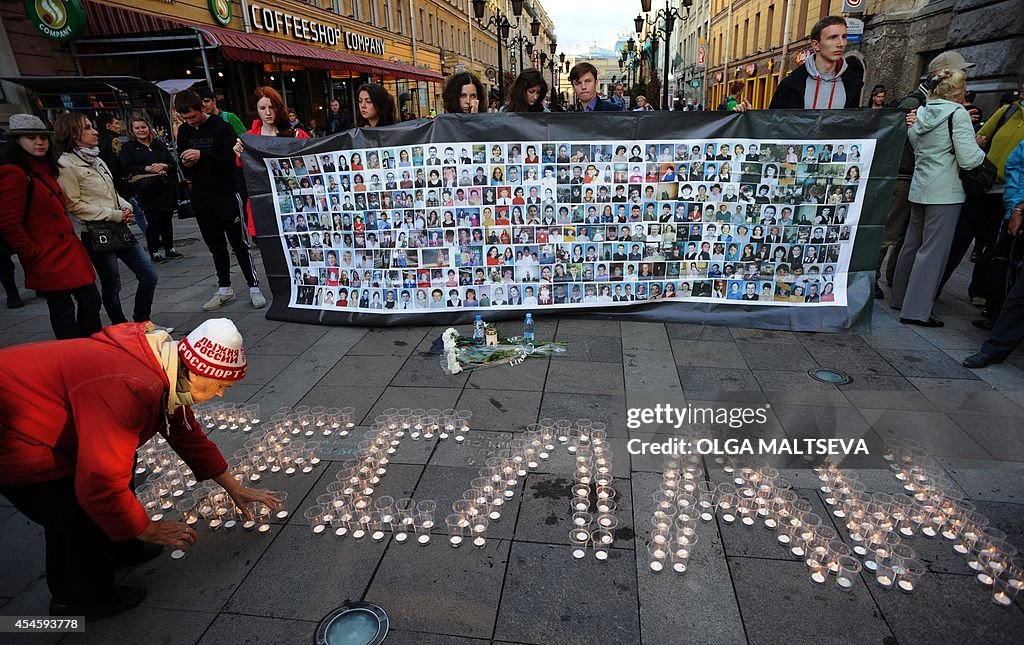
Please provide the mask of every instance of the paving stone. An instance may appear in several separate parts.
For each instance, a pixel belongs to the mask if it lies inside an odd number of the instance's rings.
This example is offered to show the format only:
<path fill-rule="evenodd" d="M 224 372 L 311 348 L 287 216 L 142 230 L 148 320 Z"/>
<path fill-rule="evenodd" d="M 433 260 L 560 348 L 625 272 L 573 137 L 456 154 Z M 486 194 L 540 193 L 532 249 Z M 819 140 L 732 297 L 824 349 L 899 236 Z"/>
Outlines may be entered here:
<path fill-rule="evenodd" d="M 305 330 L 288 329 L 271 332 L 253 344 L 246 343 L 246 354 L 252 356 L 264 355 L 283 356 L 296 356 L 305 352 L 327 332 L 323 329 Z"/>
<path fill-rule="evenodd" d="M 464 493 L 472 488 L 471 482 L 478 477 L 482 464 L 478 467 L 468 467 L 462 468 L 428 465 L 424 470 L 415 490 L 409 496 L 418 501 L 431 500 L 436 501 L 435 523 L 438 542 L 447 542 L 445 517 L 452 512 L 452 504 L 456 501 L 463 499 Z M 519 482 L 515 490 L 516 495 L 500 507 L 501 518 L 489 523 L 486 537 L 498 540 L 512 540 L 517 522 L 517 517 L 522 497 L 523 484 Z"/>
<path fill-rule="evenodd" d="M 462 389 L 455 387 L 388 387 L 380 396 L 373 408 L 367 416 L 369 424 L 386 409 L 393 408 L 402 409 L 406 408 L 415 409 L 448 409 L 453 408 L 464 409 L 456 404 Z"/>
<path fill-rule="evenodd" d="M 865 375 L 857 375 L 852 378 L 850 383 L 838 386 L 839 388 L 854 407 L 872 409 L 937 411 L 933 403 L 914 387 L 913 383 L 901 376 Z"/>
<path fill-rule="evenodd" d="M 812 405 L 843 407 L 850 406 L 849 402 L 842 392 L 834 385 L 818 381 L 809 376 L 805 371 L 790 372 L 782 371 L 769 371 L 753 370 L 753 375 L 763 391 L 773 405 L 785 404 Z"/>
<path fill-rule="evenodd" d="M 565 353 L 560 353 L 554 358 L 555 362 L 562 360 L 601 362 L 610 363 L 622 363 L 622 342 L 619 337 L 584 335 L 560 335 L 557 340 L 566 342 Z"/>
<path fill-rule="evenodd" d="M 186 611 L 152 607 L 141 605 L 119 616 L 116 621 L 106 620 L 88 622 L 84 633 L 68 634 L 60 643 L 108 645 L 116 643 L 131 643 L 134 635 L 145 634 L 147 643 L 162 645 L 173 645 L 197 642 L 216 617 L 216 613 L 199 611 Z"/>
<path fill-rule="evenodd" d="M 570 319 L 564 318 L 559 320 L 558 325 L 558 340 L 563 340 L 563 336 L 605 336 L 617 338 L 621 336 L 620 323 L 616 320 L 582 319 Z"/>
<path fill-rule="evenodd" d="M 423 340 L 426 334 L 426 328 L 387 328 L 385 329 L 371 329 L 348 351 L 349 355 L 394 356 L 409 356 Z"/>
<path fill-rule="evenodd" d="M 737 344 L 732 341 L 674 340 L 672 344 L 673 354 L 676 364 L 682 367 L 703 367 L 747 369 L 747 364 Z"/>
<path fill-rule="evenodd" d="M 529 358 L 525 361 L 515 366 L 504 366 L 481 369 L 470 372 L 466 387 L 474 389 L 495 390 L 502 389 L 506 390 L 543 391 L 549 367 L 552 361 L 557 362 L 564 360 L 561 355 L 554 358 Z"/>
<path fill-rule="evenodd" d="M 670 349 L 670 342 L 664 323 L 625 321 L 620 322 L 622 333 L 623 350 L 627 352 L 631 350 L 646 351 L 665 351 Z"/>
<path fill-rule="evenodd" d="M 998 391 L 956 391 L 923 389 L 922 394 L 934 403 L 941 411 L 949 412 L 973 413 L 979 415 L 1019 416 L 1024 415 L 1024 409 L 1019 405 Z"/>
<path fill-rule="evenodd" d="M 884 441 L 913 439 L 918 441 L 931 453 L 936 456 L 979 458 L 988 458 L 992 456 L 970 436 L 958 427 L 944 413 L 916 411 L 871 410 L 860 410 L 861 414 Z"/>
<path fill-rule="evenodd" d="M 802 345 L 794 343 L 759 343 L 741 342 L 736 344 L 751 370 L 768 369 L 781 372 L 790 371 L 806 372 L 806 370 L 819 367 L 818 363 Z"/>
<path fill-rule="evenodd" d="M 348 599 L 360 598 L 367 587 L 386 547 L 387 542 L 377 543 L 367 540 L 356 542 L 349 537 L 339 538 L 328 533 L 315 536 L 308 527 L 286 526 L 243 582 L 239 585 L 224 611 L 273 617 L 317 621 Z"/>
<path fill-rule="evenodd" d="M 45 573 L 45 552 L 43 530 L 41 526 L 32 522 L 19 512 L 8 512 L 6 518 L 0 524 L 0 530 L 5 548 L 0 549 L 0 571 L 5 572 L 0 578 L 0 597 L 13 597 L 29 586 L 33 581 L 43 578 Z"/>
<path fill-rule="evenodd" d="M 740 327 L 728 328 L 733 337 L 736 341 L 759 343 L 784 344 L 795 344 L 800 342 L 795 333 L 790 331 L 758 329 Z"/>
<path fill-rule="evenodd" d="M 507 448 L 513 437 L 520 437 L 521 433 L 503 432 L 496 432 L 472 429 L 462 442 L 455 441 L 454 437 L 437 442 L 437 446 L 430 458 L 429 462 L 430 466 L 438 466 L 459 468 L 464 467 L 470 467 L 478 469 L 484 467 L 487 456 L 494 456 L 501 450 Z"/>
<path fill-rule="evenodd" d="M 898 641 L 909 645 L 942 642 L 981 642 L 994 644 L 1019 642 L 1018 636 L 1024 632 L 1024 613 L 1017 608 L 1001 608 L 991 601 L 987 592 L 970 577 L 940 574 L 926 574 L 913 594 L 905 594 L 881 589 L 872 582 L 870 587 L 871 593 Z"/>
<path fill-rule="evenodd" d="M 891 365 L 874 349 L 866 345 L 840 346 L 832 346 L 816 344 L 805 344 L 811 356 L 823 367 L 838 369 L 852 376 L 854 381 L 861 377 L 874 376 L 898 376 L 899 372 Z"/>
<path fill-rule="evenodd" d="M 624 388 L 623 371 L 619 365 L 611 364 L 564 360 L 556 360 L 550 365 L 545 386 L 545 392 L 582 393 L 624 395 Z"/>
<path fill-rule="evenodd" d="M 940 377 L 972 380 L 978 378 L 969 370 L 940 350 L 915 350 L 902 348 L 897 349 L 883 348 L 877 349 L 878 353 L 905 377 Z"/>
<path fill-rule="evenodd" d="M 311 388 L 296 403 L 313 406 L 319 405 L 342 408 L 351 406 L 355 409 L 353 418 L 358 425 L 371 426 L 378 412 L 374 408 L 384 394 L 385 390 L 384 386 L 347 386 L 341 387 L 329 384 L 317 385 Z M 390 404 L 376 407 L 380 410 L 395 406 Z M 257 397 L 264 395 L 262 390 Z M 267 388 L 275 384 L 271 383 Z"/>
<path fill-rule="evenodd" d="M 497 431 L 518 431 L 538 420 L 542 394 L 538 392 L 466 389 L 462 391 L 457 404 L 450 406 L 462 410 L 469 410 L 473 412 L 470 428 Z"/>
<path fill-rule="evenodd" d="M 317 622 L 223 613 L 218 615 L 199 641 L 197 645 L 217 645 L 227 642 L 236 642 L 257 645 L 276 645 L 287 642 L 313 642 L 319 622 Z"/>
<path fill-rule="evenodd" d="M 716 401 L 751 404 L 764 404 L 768 401 L 750 370 L 732 369 L 700 368 L 685 367 L 678 370 L 684 393 L 688 399 Z"/>
<path fill-rule="evenodd" d="M 445 374 L 440 365 L 440 357 L 428 354 L 414 354 L 405 361 L 392 380 L 390 385 L 404 387 L 419 387 L 430 388 L 434 387 L 461 388 L 465 386 L 470 373 L 464 372 L 452 375 Z"/>
<path fill-rule="evenodd" d="M 752 527 L 740 523 L 726 524 L 719 513 L 714 523 L 720 536 L 725 553 L 729 558 L 738 557 L 752 557 L 797 562 L 803 562 L 798 557 L 791 554 L 788 548 L 778 542 L 779 531 L 769 530 L 759 519 Z M 831 526 L 844 537 L 841 524 L 833 519 L 830 507 L 824 504 L 818 494 L 817 489 L 801 489 L 794 489 L 800 498 L 811 503 L 813 512 L 822 517 L 822 525 Z M 704 527 L 712 525 L 702 523 L 697 530 L 700 535 Z M 712 481 L 724 481 L 724 477 L 717 477 Z"/>
<path fill-rule="evenodd" d="M 625 397 L 620 394 L 612 394 L 549 393 L 545 392 L 539 414 L 539 418 L 568 419 L 572 420 L 585 418 L 606 423 L 609 436 L 623 436 L 626 420 Z"/>
<path fill-rule="evenodd" d="M 560 645 L 589 644 L 597 642 L 624 643 L 640 643 L 637 590 L 633 551 L 613 548 L 608 562 L 599 563 L 591 558 L 573 561 L 570 547 L 516 542 L 512 548 L 494 638 L 532 644 L 547 644 L 552 642 L 552 625 L 559 625 L 557 640 Z M 536 580 L 544 580 L 546 584 L 536 585 Z"/>
<path fill-rule="evenodd" d="M 623 369 L 626 391 L 631 392 L 636 392 L 672 390 L 678 390 L 681 397 L 682 391 L 677 368 L 670 351 L 663 351 L 625 350 Z"/>
<path fill-rule="evenodd" d="M 570 473 L 560 474 L 531 474 L 526 477 L 514 538 L 518 541 L 570 545 L 572 488 L 573 479 Z M 631 548 L 634 529 L 633 520 L 633 501 L 629 479 L 616 478 L 613 484 L 616 494 L 617 509 L 615 515 L 619 523 L 614 533 L 616 546 L 627 546 Z"/>
<path fill-rule="evenodd" d="M 947 416 L 966 432 L 983 448 L 990 454 L 1006 460 L 1024 462 L 1024 423 L 1020 416 L 993 416 L 974 413 L 965 413 L 947 412 Z"/>
<path fill-rule="evenodd" d="M 733 341 L 734 339 L 728 327 L 685 323 L 666 323 L 665 325 L 670 339 L 717 341 Z"/>
<path fill-rule="evenodd" d="M 414 631 L 430 631 L 465 637 L 490 638 L 493 632 L 509 553 L 510 541 L 489 539 L 484 547 L 477 549 L 466 544 L 454 550 L 448 546 L 447 540 L 435 539 L 428 546 L 393 545 L 388 548 L 364 599 L 382 605 L 396 620 L 395 626 Z"/>
<path fill-rule="evenodd" d="M 893 328 L 874 329 L 871 333 L 861 336 L 866 343 L 877 350 L 888 349 L 896 349 L 910 351 L 937 351 L 931 343 L 912 331 L 901 326 Z"/>
<path fill-rule="evenodd" d="M 344 356 L 320 379 L 319 384 L 327 386 L 358 386 L 362 387 L 377 386 L 388 386 L 402 368 L 407 359 L 402 356 Z M 438 365 L 438 375 L 443 377 Z"/>
<path fill-rule="evenodd" d="M 688 642 L 701 643 L 745 643 L 744 628 L 720 538 L 714 523 L 698 526 L 698 542 L 691 557 L 688 570 L 682 575 L 667 570 L 657 574 L 650 571 L 646 545 L 646 536 L 638 534 L 636 540 L 636 560 L 642 642 L 657 643 L 675 643 L 684 633 Z M 644 474 L 642 486 L 644 494 L 655 489 L 660 478 Z"/>
<path fill-rule="evenodd" d="M 881 458 L 885 451 L 885 445 L 880 436 L 882 431 L 869 425 L 857 410 L 850 408 L 833 408 L 813 406 L 777 405 L 772 408 L 777 415 L 788 436 L 792 439 L 835 439 L 858 440 L 863 439 L 868 450 L 869 455 L 853 454 L 845 456 L 844 466 L 854 468 L 883 468 L 888 466 Z M 881 416 L 889 412 L 878 412 Z"/>
<path fill-rule="evenodd" d="M 1024 463 L 992 460 L 988 459 L 940 458 L 939 460 L 950 476 L 963 490 L 968 498 L 973 501 L 1003 502 L 1020 504 L 1024 502 L 1024 494 L 1021 490 L 1020 484 L 1024 471 Z"/>
<path fill-rule="evenodd" d="M 1018 549 L 1019 553 L 1024 551 L 1024 505 L 1019 504 L 976 500 L 975 503 L 978 511 L 985 515 L 989 520 L 991 525 L 998 528 L 1007 534 L 1007 541 Z"/>
<path fill-rule="evenodd" d="M 892 642 L 893 635 L 864 585 L 857 584 L 848 592 L 841 591 L 831 577 L 823 586 L 812 583 L 804 562 L 745 558 L 729 558 L 730 569 L 743 616 L 749 643 L 776 643 L 782 641 L 790 643 L 848 642 L 852 639 L 858 642 Z"/>
<path fill-rule="evenodd" d="M 387 641 L 388 645 L 485 645 L 491 641 L 485 639 L 467 638 L 433 633 L 399 630 L 393 629 L 388 632 Z"/>

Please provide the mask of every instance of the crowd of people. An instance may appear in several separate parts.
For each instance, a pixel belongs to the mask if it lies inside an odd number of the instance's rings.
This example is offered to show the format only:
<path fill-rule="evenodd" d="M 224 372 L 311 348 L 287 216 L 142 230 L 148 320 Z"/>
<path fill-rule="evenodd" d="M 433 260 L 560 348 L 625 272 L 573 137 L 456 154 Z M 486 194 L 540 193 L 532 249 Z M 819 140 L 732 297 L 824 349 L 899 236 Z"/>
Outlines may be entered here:
<path fill-rule="evenodd" d="M 145 115 L 131 115 L 126 124 L 112 114 L 60 113 L 52 128 L 32 114 L 13 114 L 0 170 L 1 276 L 9 308 L 23 307 L 10 256 L 18 254 L 26 285 L 45 300 L 56 341 L 0 349 L 0 493 L 45 530 L 47 583 L 52 597 L 50 613 L 97 617 L 122 611 L 141 602 L 146 590 L 115 584 L 114 569 L 153 558 L 163 544 L 183 548 L 195 543 L 196 532 L 183 523 L 150 519 L 133 495 L 134 450 L 157 433 L 163 434 L 197 476 L 218 482 L 248 517 L 250 503 L 278 505 L 273 495 L 238 484 L 219 451 L 198 426 L 190 407 L 221 395 L 246 374 L 241 334 L 229 319 L 207 320 L 178 343 L 150 320 L 158 276 L 154 266 L 183 257 L 174 247 L 173 216 L 179 205 L 179 170 L 190 185 L 192 208 L 216 271 L 219 287 L 202 309 L 213 312 L 233 300 L 231 254 L 248 284 L 252 307 L 267 306 L 245 233 L 254 234 L 240 163 L 244 135 L 294 138 L 396 124 L 402 119 L 393 96 L 379 83 L 359 86 L 354 120 L 333 99 L 322 131 L 312 120 L 306 127 L 272 87 L 258 87 L 251 106 L 256 116 L 249 128 L 208 90 L 181 92 L 174 97 L 174 145 L 160 138 Z M 970 62 L 951 50 L 932 59 L 921 87 L 892 103 L 884 86 L 871 89 L 868 108 L 899 107 L 907 112 L 908 142 L 895 186 L 877 264 L 876 298 L 886 298 L 882 282 L 891 284 L 890 303 L 905 324 L 939 328 L 932 304 L 973 242 L 975 264 L 969 294 L 986 308 L 977 325 L 992 332 L 980 351 L 964 360 L 965 367 L 978 368 L 1003 361 L 1024 337 L 1024 280 L 1007 281 L 1007 274 L 1020 265 L 1017 238 L 1024 224 L 1024 111 L 1019 92 L 985 122 L 966 91 Z M 769 109 L 842 109 L 860 106 L 864 79 L 845 61 L 846 20 L 831 15 L 816 24 L 809 36 L 814 53 L 779 85 Z M 478 78 L 467 72 L 452 75 L 443 90 L 446 113 L 561 111 L 542 73 L 526 69 L 510 87 L 503 106 L 489 101 Z M 628 109 L 621 84 L 606 98 L 599 95 L 598 70 L 582 61 L 569 72 L 578 112 L 619 112 Z M 464 292 L 452 270 L 431 294 L 403 295 L 388 308 L 464 306 L 477 301 L 475 273 Z M 832 226 L 836 243 L 847 241 L 827 202 L 807 244 L 825 249 Z M 744 151 L 770 179 L 778 175 L 773 159 L 796 163 L 798 150 Z M 131 323 L 121 308 L 119 264 L 123 263 L 138 279 Z M 702 166 L 740 153 L 719 148 L 676 151 Z M 620 244 L 610 245 L 611 260 L 644 259 L 624 226 Z M 973 190 L 962 178 L 988 163 L 997 175 L 989 190 Z M 732 85 L 721 109 L 741 112 L 751 108 L 741 83 Z M 837 165 L 856 161 L 839 145 L 822 159 L 811 145 L 804 158 Z M 511 301 L 539 304 L 542 296 L 498 289 L 490 294 L 498 305 Z M 831 280 L 820 293 L 786 293 L 789 302 L 830 302 Z M 636 299 L 618 286 L 576 298 Z M 579 176 L 553 181 L 557 192 L 587 185 L 581 166 Z M 467 175 L 469 189 L 505 184 L 504 175 L 487 177 L 480 171 L 480 183 Z M 693 242 L 685 260 L 711 260 L 715 250 Z M 720 293 L 723 298 L 758 300 L 753 275 L 746 292 Z M 503 265 L 496 240 L 479 270 Z M 301 202 L 291 222 L 296 231 L 310 232 Z M 381 191 L 413 187 L 407 172 L 400 185 L 391 173 Z M 753 233 L 761 240 L 780 237 L 786 208 L 776 228 Z M 818 264 L 816 256 L 794 255 L 787 267 Z M 861 174 L 845 167 L 841 184 L 855 186 Z M 625 146 L 614 154 L 641 163 L 639 145 L 627 158 Z M 340 269 L 353 263 L 351 252 L 333 260 Z M 650 109 L 646 96 L 637 96 L 634 112 Z M 749 195 L 749 201 L 774 208 L 771 198 Z M 145 231 L 145 246 L 134 238 L 132 223 Z M 679 181 L 671 163 L 661 181 Z M 562 164 L 552 145 L 539 152 Z M 526 164 L 538 163 L 538 150 L 527 150 Z M 584 265 L 592 250 L 572 249 Z M 432 147 L 427 165 L 443 165 Z M 521 204 L 539 210 L 539 194 Z M 306 286 L 307 276 L 296 268 L 296 283 Z M 608 209 L 625 199 L 607 195 Z M 569 276 L 554 275 L 551 282 L 574 282 Z M 113 325 L 102 329 L 101 307 Z M 840 188 L 837 207 L 850 201 Z M 780 300 L 769 288 L 764 297 Z"/>

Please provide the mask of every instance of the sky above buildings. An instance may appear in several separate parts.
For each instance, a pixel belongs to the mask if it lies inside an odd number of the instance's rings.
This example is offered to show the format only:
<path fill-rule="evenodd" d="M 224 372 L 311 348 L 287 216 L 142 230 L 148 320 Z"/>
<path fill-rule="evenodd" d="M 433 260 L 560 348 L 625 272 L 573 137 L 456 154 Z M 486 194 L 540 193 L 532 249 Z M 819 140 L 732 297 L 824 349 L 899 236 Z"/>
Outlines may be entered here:
<path fill-rule="evenodd" d="M 640 10 L 640 0 L 543 0 L 544 7 L 554 23 L 560 51 L 569 54 L 577 53 L 588 49 L 593 45 L 612 50 L 619 35 L 632 29 L 633 20 Z"/>

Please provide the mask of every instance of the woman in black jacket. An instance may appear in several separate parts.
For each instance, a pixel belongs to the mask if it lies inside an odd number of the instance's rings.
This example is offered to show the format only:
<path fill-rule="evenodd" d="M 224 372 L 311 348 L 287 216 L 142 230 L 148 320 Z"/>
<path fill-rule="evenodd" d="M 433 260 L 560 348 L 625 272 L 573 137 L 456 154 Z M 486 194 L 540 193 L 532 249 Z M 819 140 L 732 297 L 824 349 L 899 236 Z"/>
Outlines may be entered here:
<path fill-rule="evenodd" d="M 148 218 L 149 225 L 146 231 L 147 246 L 153 263 L 161 263 L 168 259 L 179 259 L 184 256 L 173 248 L 173 213 L 177 206 L 177 174 L 173 155 L 162 140 L 155 137 L 148 120 L 145 116 L 137 114 L 132 116 L 129 126 L 131 140 L 123 146 L 120 157 L 121 164 L 129 180 L 129 184 Z M 162 245 L 164 254 L 159 253 Z"/>

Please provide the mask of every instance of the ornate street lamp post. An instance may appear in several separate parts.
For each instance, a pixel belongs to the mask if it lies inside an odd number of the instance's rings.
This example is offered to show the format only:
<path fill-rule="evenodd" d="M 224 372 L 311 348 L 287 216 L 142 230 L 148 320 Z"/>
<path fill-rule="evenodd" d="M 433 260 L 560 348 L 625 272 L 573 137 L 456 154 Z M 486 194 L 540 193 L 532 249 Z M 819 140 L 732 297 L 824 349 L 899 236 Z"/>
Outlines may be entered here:
<path fill-rule="evenodd" d="M 473 12 L 479 26 L 482 30 L 490 32 L 493 26 L 497 39 L 498 63 L 498 85 L 499 103 L 504 104 L 504 71 L 503 64 L 504 52 L 503 41 L 508 39 L 511 29 L 518 28 L 519 20 L 523 10 L 524 0 L 511 0 L 515 23 L 510 22 L 508 16 L 498 9 L 494 9 L 494 13 L 485 21 L 486 4 L 485 0 L 472 0 Z"/>

